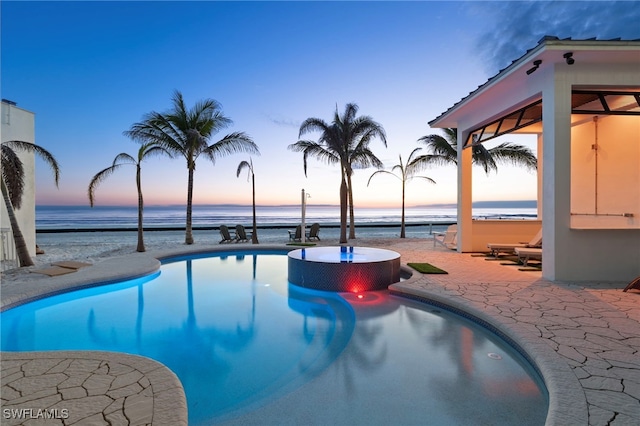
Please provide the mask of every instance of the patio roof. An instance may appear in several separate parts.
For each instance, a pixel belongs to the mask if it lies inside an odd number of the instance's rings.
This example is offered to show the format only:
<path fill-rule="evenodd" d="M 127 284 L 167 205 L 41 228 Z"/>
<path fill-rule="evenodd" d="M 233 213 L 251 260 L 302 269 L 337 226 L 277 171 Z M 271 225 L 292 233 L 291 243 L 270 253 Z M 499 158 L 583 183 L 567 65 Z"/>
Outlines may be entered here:
<path fill-rule="evenodd" d="M 583 114 L 604 116 L 609 115 L 631 115 L 640 116 L 640 91 L 577 90 L 572 90 L 572 114 Z M 471 130 L 464 144 L 464 148 L 510 133 L 519 131 L 542 121 L 542 98 L 528 105 L 508 113 L 489 123 Z M 526 132 L 537 133 L 541 132 L 541 128 L 537 126 L 533 131 L 527 130 Z"/>
<path fill-rule="evenodd" d="M 539 41 L 537 46 L 529 50 L 522 56 L 514 61 L 472 92 L 434 119 L 428 122 L 429 126 L 437 128 L 457 127 L 457 122 L 463 109 L 474 99 L 481 96 L 490 88 L 500 83 L 504 90 L 509 90 L 509 88 L 525 84 L 528 77 L 540 67 L 544 67 L 562 63 L 570 65 L 577 61 L 595 63 L 637 63 L 640 55 L 640 39 L 628 40 L 615 39 L 607 40 L 587 39 L 583 40 L 563 39 L 553 36 L 545 36 Z M 628 91 L 629 88 L 615 88 L 621 91 Z M 515 106 L 519 108 L 526 106 L 526 104 Z M 528 99 L 527 105 L 533 101 Z"/>

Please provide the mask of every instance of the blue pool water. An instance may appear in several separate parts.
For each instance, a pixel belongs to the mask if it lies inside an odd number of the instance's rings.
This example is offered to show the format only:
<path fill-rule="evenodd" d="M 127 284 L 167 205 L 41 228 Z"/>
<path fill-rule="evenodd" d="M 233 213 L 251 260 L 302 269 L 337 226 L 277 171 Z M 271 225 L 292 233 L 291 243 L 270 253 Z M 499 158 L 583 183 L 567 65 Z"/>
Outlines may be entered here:
<path fill-rule="evenodd" d="M 33 302 L 2 313 L 2 351 L 77 349 L 118 351 L 150 357 L 169 367 L 182 381 L 187 398 L 190 424 L 463 424 L 544 424 L 548 407 L 546 391 L 534 372 L 510 346 L 477 325 L 462 318 L 415 301 L 389 295 L 386 291 L 352 294 L 309 291 L 287 283 L 287 255 L 280 253 L 243 254 L 231 253 L 226 255 L 184 257 L 164 263 L 159 274 L 126 282 L 77 291 Z"/>

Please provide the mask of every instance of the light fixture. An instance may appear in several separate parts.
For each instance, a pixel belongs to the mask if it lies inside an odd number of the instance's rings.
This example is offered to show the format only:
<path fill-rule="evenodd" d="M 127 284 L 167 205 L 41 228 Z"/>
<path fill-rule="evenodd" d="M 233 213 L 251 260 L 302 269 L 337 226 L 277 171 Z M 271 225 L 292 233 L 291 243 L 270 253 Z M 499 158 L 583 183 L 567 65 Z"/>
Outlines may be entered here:
<path fill-rule="evenodd" d="M 575 59 L 573 57 L 573 52 L 568 52 L 563 55 L 564 59 L 565 57 L 566 62 L 568 65 L 572 65 L 575 63 Z"/>
<path fill-rule="evenodd" d="M 536 60 L 532 62 L 534 66 L 526 71 L 526 74 L 529 75 L 536 71 L 538 69 L 542 62 L 542 60 Z"/>

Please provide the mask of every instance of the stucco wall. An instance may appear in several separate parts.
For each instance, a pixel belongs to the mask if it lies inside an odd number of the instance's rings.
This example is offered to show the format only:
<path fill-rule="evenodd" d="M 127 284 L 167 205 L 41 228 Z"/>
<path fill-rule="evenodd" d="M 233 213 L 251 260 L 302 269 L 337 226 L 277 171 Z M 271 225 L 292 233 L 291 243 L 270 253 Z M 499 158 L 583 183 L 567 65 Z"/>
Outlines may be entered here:
<path fill-rule="evenodd" d="M 509 244 L 524 243 L 528 243 L 542 227 L 542 220 L 472 220 L 472 239 L 473 243 L 472 248 L 472 252 L 484 252 L 488 251 L 487 243 L 493 243 L 497 244 L 504 243 Z"/>
<path fill-rule="evenodd" d="M 35 232 L 35 165 L 34 154 L 24 152 L 16 151 L 23 163 L 25 175 L 25 188 L 21 208 L 15 211 L 19 225 L 24 236 L 31 256 L 35 256 L 36 237 Z M 1 141 L 20 140 L 35 143 L 35 119 L 33 113 L 2 101 L 1 108 Z M 0 210 L 1 228 L 9 228 L 10 226 L 4 201 L 2 201 Z"/>
<path fill-rule="evenodd" d="M 640 228 L 640 118 L 629 116 L 599 116 L 595 122 L 591 116 L 585 116 L 589 119 L 572 128 L 571 139 L 571 227 L 577 229 L 618 229 Z"/>

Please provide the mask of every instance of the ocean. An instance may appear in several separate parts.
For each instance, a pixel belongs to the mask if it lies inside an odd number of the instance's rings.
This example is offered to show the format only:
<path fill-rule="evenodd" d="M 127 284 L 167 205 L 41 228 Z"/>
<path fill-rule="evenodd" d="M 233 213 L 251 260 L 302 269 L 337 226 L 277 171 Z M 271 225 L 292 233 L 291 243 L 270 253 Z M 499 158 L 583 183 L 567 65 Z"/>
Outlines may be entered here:
<path fill-rule="evenodd" d="M 98 230 L 108 230 L 112 231 L 137 229 L 137 207 L 133 206 L 36 206 L 36 232 Z M 192 224 L 194 229 L 206 229 L 217 228 L 223 224 L 233 228 L 238 223 L 250 228 L 252 221 L 252 207 L 233 205 L 194 205 L 193 209 Z M 186 220 L 186 206 L 149 206 L 144 209 L 144 229 L 156 230 L 184 229 Z M 285 228 L 294 227 L 301 222 L 301 206 L 256 206 L 256 215 L 259 228 Z M 432 224 L 444 225 L 456 222 L 456 208 L 409 207 L 405 209 L 405 224 L 412 226 L 420 226 Z M 401 208 L 355 208 L 356 225 L 363 227 L 385 227 L 400 226 L 401 218 Z M 480 219 L 532 219 L 536 217 L 536 208 L 473 208 L 473 217 Z M 339 226 L 339 206 L 309 205 L 306 207 L 305 222 L 309 224 L 316 222 L 327 228 Z"/>
<path fill-rule="evenodd" d="M 119 250 L 124 245 L 135 248 L 137 237 L 137 207 L 36 206 L 36 221 L 37 243 L 48 254 L 73 258 L 97 250 L 108 253 Z M 252 225 L 252 206 L 198 205 L 193 208 L 193 235 L 197 244 L 216 244 L 220 241 L 219 226 L 224 224 L 233 230 L 237 224 L 243 224 L 250 232 Z M 186 211 L 185 206 L 148 206 L 144 212 L 145 243 L 148 249 L 156 249 L 184 240 Z M 285 243 L 289 241 L 289 230 L 293 231 L 301 221 L 301 206 L 257 206 L 258 236 L 260 243 Z M 399 208 L 357 208 L 355 212 L 356 220 L 356 236 L 366 238 L 399 238 L 400 232 L 401 212 Z M 405 212 L 407 238 L 432 238 L 432 233 L 445 230 L 448 225 L 456 222 L 456 210 L 452 208 L 409 207 Z M 308 227 L 315 222 L 321 223 L 320 237 L 324 241 L 339 241 L 339 206 L 308 205 L 306 210 L 305 221 Z M 476 218 L 533 219 L 537 216 L 535 208 L 501 208 L 475 208 L 473 213 Z"/>

